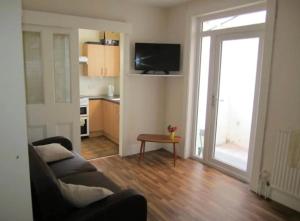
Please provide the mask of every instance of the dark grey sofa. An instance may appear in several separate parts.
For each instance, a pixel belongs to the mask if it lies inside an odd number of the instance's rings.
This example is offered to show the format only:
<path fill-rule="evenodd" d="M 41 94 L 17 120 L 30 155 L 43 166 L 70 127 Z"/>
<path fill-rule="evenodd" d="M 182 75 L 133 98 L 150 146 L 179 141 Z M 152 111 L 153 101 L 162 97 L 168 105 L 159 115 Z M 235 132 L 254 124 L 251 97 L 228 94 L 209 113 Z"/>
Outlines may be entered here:
<path fill-rule="evenodd" d="M 123 190 L 102 173 L 96 170 L 94 166 L 84 159 L 78 154 L 74 152 L 75 157 L 47 164 L 39 157 L 32 145 L 42 145 L 52 143 L 59 143 L 70 151 L 73 151 L 72 144 L 69 140 L 63 137 L 53 137 L 34 142 L 29 147 L 30 172 L 34 218 L 36 221 L 57 221 L 61 220 L 72 221 L 118 221 L 122 220 L 139 221 L 145 221 L 147 218 L 147 201 L 143 196 L 130 189 Z M 63 198 L 58 188 L 57 180 L 58 178 L 67 183 L 78 184 L 90 186 L 98 186 L 107 188 L 114 192 L 114 194 L 80 209 L 74 207 Z"/>

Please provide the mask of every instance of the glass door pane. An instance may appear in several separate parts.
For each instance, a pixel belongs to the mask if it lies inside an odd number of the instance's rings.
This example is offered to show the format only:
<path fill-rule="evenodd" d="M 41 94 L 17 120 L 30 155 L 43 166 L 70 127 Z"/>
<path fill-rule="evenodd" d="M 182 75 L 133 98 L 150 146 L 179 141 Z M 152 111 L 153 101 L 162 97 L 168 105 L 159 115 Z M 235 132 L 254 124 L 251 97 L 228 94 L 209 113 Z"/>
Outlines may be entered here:
<path fill-rule="evenodd" d="M 209 68 L 210 48 L 210 44 L 211 38 L 207 36 L 202 38 L 201 50 L 200 73 L 198 93 L 199 93 L 198 100 L 197 124 L 196 144 L 195 155 L 198 157 L 203 158 L 204 142 L 204 138 L 206 119 L 207 98 L 208 84 Z"/>
<path fill-rule="evenodd" d="M 253 106 L 257 68 L 257 62 L 259 46 L 259 37 L 254 38 L 227 40 L 221 40 L 219 82 L 219 92 L 217 100 L 218 107 L 217 112 L 216 131 L 214 145 L 214 159 L 243 171 L 247 170 L 248 153 L 249 147 L 251 129 Z"/>
<path fill-rule="evenodd" d="M 71 86 L 70 82 L 71 82 L 70 59 L 70 44 L 69 35 L 63 34 L 54 34 L 53 38 L 54 38 L 53 50 L 54 58 L 54 64 L 55 86 L 55 99 L 56 103 L 70 103 L 71 101 Z"/>
<path fill-rule="evenodd" d="M 44 98 L 43 69 L 41 53 L 42 53 L 41 38 L 41 32 L 37 32 L 23 31 L 23 38 L 24 68 L 25 72 L 26 90 L 26 98 L 27 104 L 40 104 L 44 103 Z"/>

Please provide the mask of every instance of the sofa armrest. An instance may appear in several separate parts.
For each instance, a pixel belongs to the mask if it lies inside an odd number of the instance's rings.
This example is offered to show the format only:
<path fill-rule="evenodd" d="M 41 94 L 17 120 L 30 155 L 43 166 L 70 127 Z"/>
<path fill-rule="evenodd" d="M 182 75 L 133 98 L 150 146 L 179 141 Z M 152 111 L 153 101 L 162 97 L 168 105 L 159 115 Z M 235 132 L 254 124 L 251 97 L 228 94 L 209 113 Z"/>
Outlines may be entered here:
<path fill-rule="evenodd" d="M 122 220 L 147 221 L 147 202 L 145 198 L 131 189 L 128 189 L 112 195 L 104 199 L 94 203 L 84 208 L 78 209 L 69 216 L 64 220 L 73 221 L 91 221 L 95 220 L 108 221 L 118 221 Z"/>
<path fill-rule="evenodd" d="M 36 146 L 39 145 L 44 145 L 54 143 L 58 143 L 65 147 L 67 149 L 71 151 L 72 150 L 73 150 L 72 142 L 68 139 L 64 137 L 60 136 L 57 136 L 53 137 L 47 138 L 33 142 L 32 145 Z"/>

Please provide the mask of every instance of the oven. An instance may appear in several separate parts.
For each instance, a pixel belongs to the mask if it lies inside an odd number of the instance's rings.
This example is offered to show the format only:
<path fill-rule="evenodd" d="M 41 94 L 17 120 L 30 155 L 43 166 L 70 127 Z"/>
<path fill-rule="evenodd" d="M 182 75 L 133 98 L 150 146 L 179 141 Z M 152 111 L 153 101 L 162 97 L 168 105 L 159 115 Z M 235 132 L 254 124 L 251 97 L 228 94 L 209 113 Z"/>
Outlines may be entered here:
<path fill-rule="evenodd" d="M 88 120 L 88 117 L 87 116 L 83 117 L 85 116 L 81 116 L 80 119 L 80 129 L 81 137 L 88 136 L 89 136 Z"/>
<path fill-rule="evenodd" d="M 84 137 L 89 136 L 89 103 L 89 99 L 87 98 L 81 98 L 80 101 L 80 131 L 81 137 Z"/>
<path fill-rule="evenodd" d="M 87 106 L 80 106 L 80 115 L 86 115 L 87 116 L 88 115 L 87 110 L 88 109 Z"/>

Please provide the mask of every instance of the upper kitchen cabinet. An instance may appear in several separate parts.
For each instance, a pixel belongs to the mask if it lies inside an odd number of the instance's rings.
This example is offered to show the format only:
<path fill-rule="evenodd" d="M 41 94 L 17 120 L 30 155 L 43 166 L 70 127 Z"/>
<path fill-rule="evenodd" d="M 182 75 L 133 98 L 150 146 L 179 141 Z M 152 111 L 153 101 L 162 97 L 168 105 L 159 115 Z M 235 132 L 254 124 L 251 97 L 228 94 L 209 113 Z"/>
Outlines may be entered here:
<path fill-rule="evenodd" d="M 105 56 L 105 67 L 104 76 L 119 76 L 120 74 L 120 47 L 118 46 L 114 46 L 106 45 L 104 46 Z"/>
<path fill-rule="evenodd" d="M 88 58 L 87 65 L 86 63 L 83 67 L 83 72 L 85 75 L 92 76 L 103 76 L 104 68 L 105 64 L 105 60 L 104 45 L 92 44 L 83 44 L 83 55 L 87 57 Z"/>
<path fill-rule="evenodd" d="M 89 44 L 87 43 L 83 45 L 83 55 L 87 57 L 88 59 L 87 64 L 84 65 L 83 73 L 86 75 L 91 76 L 101 76 L 110 77 L 119 76 L 120 74 L 120 50 L 119 46 L 106 45 L 94 44 Z"/>

